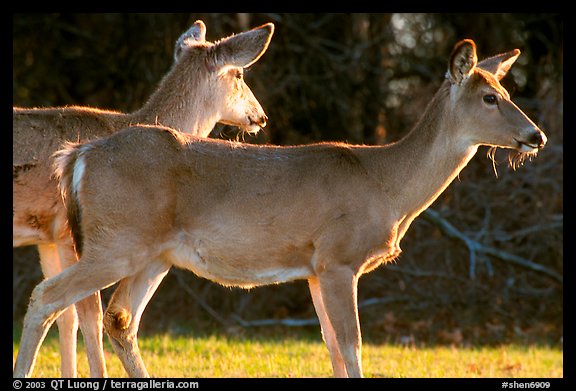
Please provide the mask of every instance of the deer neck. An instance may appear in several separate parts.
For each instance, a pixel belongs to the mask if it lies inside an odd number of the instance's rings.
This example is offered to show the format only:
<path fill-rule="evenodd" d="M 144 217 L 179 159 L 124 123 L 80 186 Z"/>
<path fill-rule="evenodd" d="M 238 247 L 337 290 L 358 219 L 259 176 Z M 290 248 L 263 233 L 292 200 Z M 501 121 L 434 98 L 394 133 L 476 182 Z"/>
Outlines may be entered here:
<path fill-rule="evenodd" d="M 457 117 L 453 113 L 448 90 L 442 88 L 428 106 L 416 126 L 401 140 L 388 146 L 382 147 L 382 151 L 378 169 L 380 173 L 385 192 L 390 195 L 401 217 L 408 216 L 414 218 L 434 202 L 438 197 L 458 175 L 476 153 L 478 146 L 458 136 L 460 125 Z"/>
<path fill-rule="evenodd" d="M 214 99 L 210 99 L 201 91 L 210 91 L 201 74 L 192 72 L 182 73 L 177 64 L 163 79 L 156 90 L 141 109 L 129 114 L 129 119 L 132 124 L 140 123 L 145 124 L 160 124 L 189 134 L 207 137 L 219 120 L 219 113 L 214 103 Z"/>

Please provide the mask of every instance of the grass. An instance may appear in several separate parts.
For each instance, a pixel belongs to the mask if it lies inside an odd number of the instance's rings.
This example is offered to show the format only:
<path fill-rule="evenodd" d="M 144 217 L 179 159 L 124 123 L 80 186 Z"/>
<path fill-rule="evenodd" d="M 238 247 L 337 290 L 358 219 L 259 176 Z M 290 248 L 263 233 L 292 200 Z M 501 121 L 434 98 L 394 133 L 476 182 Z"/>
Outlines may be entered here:
<path fill-rule="evenodd" d="M 249 336 L 205 335 L 156 333 L 139 337 L 139 344 L 141 352 L 150 374 L 156 377 L 191 377 L 195 378 L 218 377 L 332 377 L 332 371 L 328 352 L 319 335 L 293 333 L 285 338 L 271 337 L 255 334 Z M 563 378 L 563 354 L 561 348 L 546 346 L 505 345 L 494 347 L 452 347 L 448 346 L 412 347 L 387 344 L 373 344 L 366 340 L 363 345 L 363 368 L 366 377 L 461 378 Z M 52 329 L 41 347 L 33 375 L 37 377 L 60 377 L 60 359 L 57 333 Z M 108 374 L 111 378 L 127 376 L 108 342 L 104 341 Z M 89 371 L 84 348 L 80 337 L 78 357 L 78 373 L 80 377 L 88 377 Z M 21 330 L 16 327 L 13 333 L 13 360 L 17 353 Z"/>

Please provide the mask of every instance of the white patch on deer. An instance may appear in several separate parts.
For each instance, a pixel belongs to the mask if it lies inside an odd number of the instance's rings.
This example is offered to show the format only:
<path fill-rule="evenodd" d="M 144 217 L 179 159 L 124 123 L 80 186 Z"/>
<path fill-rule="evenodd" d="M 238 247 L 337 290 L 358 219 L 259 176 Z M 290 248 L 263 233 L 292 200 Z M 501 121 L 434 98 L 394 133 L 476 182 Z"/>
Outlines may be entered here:
<path fill-rule="evenodd" d="M 81 150 L 75 163 L 74 168 L 72 180 L 72 192 L 77 198 L 80 190 L 80 186 L 85 170 L 85 164 L 84 157 Z"/>

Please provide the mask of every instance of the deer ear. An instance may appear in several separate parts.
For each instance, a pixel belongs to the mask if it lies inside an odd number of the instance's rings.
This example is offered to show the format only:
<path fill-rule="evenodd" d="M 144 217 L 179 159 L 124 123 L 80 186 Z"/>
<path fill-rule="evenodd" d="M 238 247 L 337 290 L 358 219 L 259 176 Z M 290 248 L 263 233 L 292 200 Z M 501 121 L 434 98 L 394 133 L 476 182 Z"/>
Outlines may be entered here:
<path fill-rule="evenodd" d="M 465 39 L 456 44 L 450 56 L 448 74 L 452 83 L 459 85 L 470 76 L 477 64 L 476 45 L 471 39 Z"/>
<path fill-rule="evenodd" d="M 203 21 L 197 20 L 190 28 L 179 37 L 175 44 L 174 53 L 174 58 L 175 62 L 179 61 L 182 54 L 187 48 L 196 44 L 205 42 L 206 27 Z"/>
<path fill-rule="evenodd" d="M 257 28 L 225 38 L 215 44 L 210 61 L 209 68 L 214 69 L 229 65 L 245 68 L 251 65 L 259 59 L 267 49 L 274 31 L 274 25 L 270 22 Z"/>
<path fill-rule="evenodd" d="M 483 60 L 478 63 L 478 67 L 487 71 L 493 74 L 500 81 L 508 72 L 511 67 L 517 59 L 521 53 L 519 49 L 515 49 L 505 53 L 499 54 L 489 58 Z"/>

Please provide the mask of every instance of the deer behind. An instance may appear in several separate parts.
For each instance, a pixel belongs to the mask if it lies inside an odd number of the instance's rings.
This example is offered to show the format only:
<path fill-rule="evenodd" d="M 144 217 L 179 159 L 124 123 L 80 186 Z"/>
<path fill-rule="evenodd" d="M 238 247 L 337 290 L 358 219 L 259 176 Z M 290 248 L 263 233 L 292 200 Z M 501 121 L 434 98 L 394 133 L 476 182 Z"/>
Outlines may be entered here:
<path fill-rule="evenodd" d="M 267 116 L 243 79 L 243 69 L 258 60 L 268 47 L 274 28 L 271 23 L 212 43 L 205 40 L 206 27 L 202 21 L 197 22 L 176 41 L 172 67 L 143 107 L 131 114 L 76 106 L 55 108 L 13 109 L 13 246 L 37 245 L 44 277 L 51 277 L 76 261 L 66 224 L 65 213 L 53 174 L 51 156 L 66 141 L 86 141 L 109 135 L 132 124 L 162 124 L 190 134 L 207 137 L 217 122 L 233 125 L 249 132 L 255 132 L 266 125 Z M 102 346 L 102 314 L 99 293 L 77 304 L 80 325 L 85 338 L 92 377 L 106 375 Z M 61 340 L 63 377 L 72 377 L 76 375 L 75 347 L 77 324 L 75 312 L 73 307 L 58 319 Z"/>
<path fill-rule="evenodd" d="M 36 286 L 28 312 L 14 375 L 26 376 L 32 368 L 34 357 L 49 324 L 62 308 L 116 281 L 121 281 L 106 311 L 105 327 L 129 376 L 149 376 L 137 347 L 137 330 L 143 310 L 170 266 L 177 266 L 224 285 L 245 287 L 307 279 L 336 377 L 362 377 L 360 328 L 357 305 L 357 284 L 360 276 L 400 255 L 400 241 L 413 220 L 441 194 L 475 154 L 479 145 L 510 148 L 522 154 L 534 154 L 546 144 L 546 136 L 511 100 L 499 82 L 520 53 L 516 50 L 477 63 L 475 43 L 467 39 L 456 44 L 449 62 L 448 76 L 412 131 L 399 142 L 383 146 L 356 146 L 337 142 L 293 147 L 258 146 L 190 137 L 162 127 L 133 127 L 92 143 L 71 145 L 57 153 L 56 170 L 66 202 L 77 248 L 81 254 L 79 262 L 61 274 Z"/>

